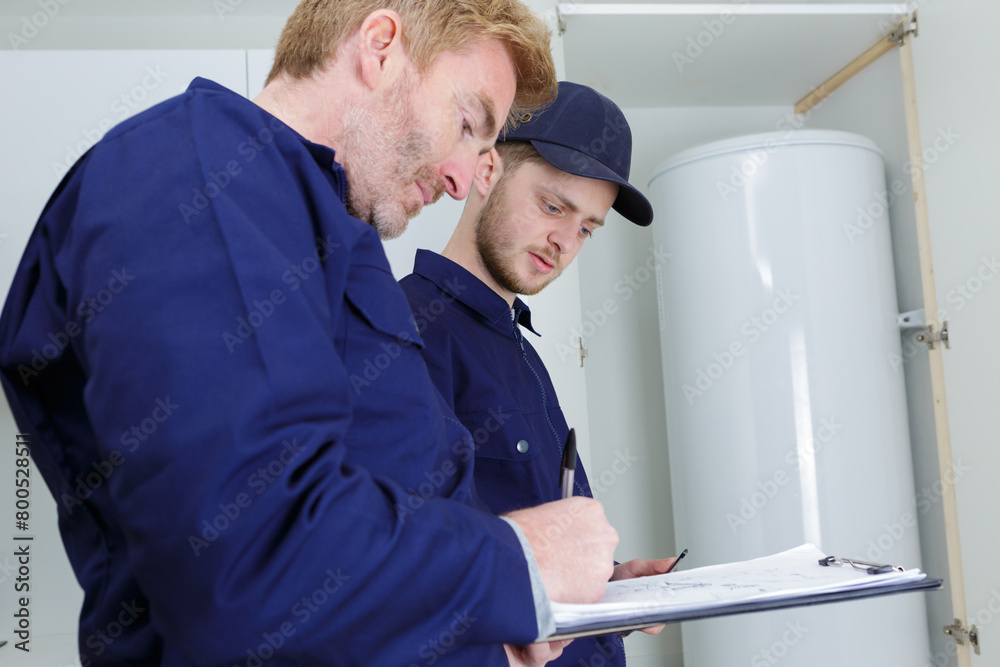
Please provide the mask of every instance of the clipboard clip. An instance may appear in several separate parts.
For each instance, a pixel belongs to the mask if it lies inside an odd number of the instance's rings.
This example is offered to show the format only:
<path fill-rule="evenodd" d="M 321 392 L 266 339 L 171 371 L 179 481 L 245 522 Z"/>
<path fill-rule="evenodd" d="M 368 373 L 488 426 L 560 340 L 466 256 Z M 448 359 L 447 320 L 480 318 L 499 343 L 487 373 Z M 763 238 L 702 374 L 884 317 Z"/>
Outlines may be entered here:
<path fill-rule="evenodd" d="M 891 572 L 904 572 L 904 568 L 885 564 L 880 564 L 851 559 L 828 556 L 818 561 L 820 565 L 824 566 L 843 565 L 848 564 L 855 568 L 864 570 L 871 575 L 883 574 Z"/>

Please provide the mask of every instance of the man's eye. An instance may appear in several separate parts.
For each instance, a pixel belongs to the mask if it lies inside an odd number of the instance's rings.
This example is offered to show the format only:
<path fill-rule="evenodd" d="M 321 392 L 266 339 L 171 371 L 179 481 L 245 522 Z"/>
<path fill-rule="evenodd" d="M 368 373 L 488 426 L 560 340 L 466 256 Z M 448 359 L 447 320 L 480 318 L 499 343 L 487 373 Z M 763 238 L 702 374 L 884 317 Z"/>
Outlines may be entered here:
<path fill-rule="evenodd" d="M 550 203 L 546 202 L 544 205 L 547 212 L 552 214 L 556 214 L 560 212 L 558 207 Z"/>
<path fill-rule="evenodd" d="M 586 227 L 581 227 L 581 234 L 585 237 L 590 237 L 593 235 L 593 231 L 589 229 Z"/>
<path fill-rule="evenodd" d="M 467 120 L 463 119 L 462 126 L 463 135 L 464 134 L 472 135 L 473 133 L 472 128 L 470 124 Z"/>

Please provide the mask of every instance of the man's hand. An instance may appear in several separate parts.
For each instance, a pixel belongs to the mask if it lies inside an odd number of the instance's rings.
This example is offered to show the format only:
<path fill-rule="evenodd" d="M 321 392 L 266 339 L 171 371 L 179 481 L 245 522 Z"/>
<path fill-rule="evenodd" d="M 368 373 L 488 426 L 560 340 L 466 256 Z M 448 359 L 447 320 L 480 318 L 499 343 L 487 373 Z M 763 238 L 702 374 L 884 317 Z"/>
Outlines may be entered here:
<path fill-rule="evenodd" d="M 636 559 L 614 566 L 614 573 L 611 578 L 612 581 L 629 579 L 655 575 L 665 573 L 677 559 L 673 557 L 664 559 Z M 658 634 L 665 628 L 664 624 L 642 629 L 643 633 L 654 635 Z"/>
<path fill-rule="evenodd" d="M 612 581 L 623 580 L 655 575 L 665 573 L 677 559 L 674 557 L 669 558 L 647 560 L 645 559 L 637 559 L 622 563 L 614 567 L 614 572 L 610 579 Z"/>
<path fill-rule="evenodd" d="M 564 640 L 560 641 L 536 643 L 523 647 L 504 645 L 508 660 L 511 667 L 540 667 L 560 656 L 563 650 L 572 640 Z"/>
<path fill-rule="evenodd" d="M 603 596 L 607 582 L 614 574 L 613 555 L 618 542 L 617 531 L 607 522 L 602 505 L 592 498 L 577 496 L 518 511 L 506 515 L 518 524 L 530 544 L 539 568 L 545 589 L 551 600 L 570 603 L 596 603 Z"/>

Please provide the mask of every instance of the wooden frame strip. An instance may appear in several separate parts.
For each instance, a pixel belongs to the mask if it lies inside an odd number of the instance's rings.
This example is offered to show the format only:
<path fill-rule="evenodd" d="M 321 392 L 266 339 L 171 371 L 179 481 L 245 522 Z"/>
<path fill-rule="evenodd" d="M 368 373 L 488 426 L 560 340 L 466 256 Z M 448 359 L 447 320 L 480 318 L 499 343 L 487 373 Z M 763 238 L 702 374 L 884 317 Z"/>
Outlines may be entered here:
<path fill-rule="evenodd" d="M 938 344 L 928 351 L 938 452 L 939 468 L 943 489 L 942 500 L 948 561 L 948 580 L 954 617 L 967 631 L 966 604 L 957 503 L 954 481 L 953 458 L 950 435 L 943 364 L 944 344 Z M 940 332 L 942 323 L 938 321 L 938 313 L 924 175 L 923 157 L 916 97 L 916 89 L 910 35 L 905 35 L 900 50 L 900 57 L 908 139 L 923 295 L 926 323 L 933 326 L 935 332 Z M 969 641 L 956 645 L 958 667 L 971 667 L 971 658 Z"/>
<path fill-rule="evenodd" d="M 804 114 L 825 98 L 831 94 L 844 83 L 894 47 L 899 46 L 900 42 L 893 39 L 893 34 L 891 33 L 884 37 L 860 56 L 843 68 L 801 100 L 796 103 L 794 110 L 796 114 Z M 909 21 L 908 19 L 897 24 L 893 33 L 902 30 Z"/>

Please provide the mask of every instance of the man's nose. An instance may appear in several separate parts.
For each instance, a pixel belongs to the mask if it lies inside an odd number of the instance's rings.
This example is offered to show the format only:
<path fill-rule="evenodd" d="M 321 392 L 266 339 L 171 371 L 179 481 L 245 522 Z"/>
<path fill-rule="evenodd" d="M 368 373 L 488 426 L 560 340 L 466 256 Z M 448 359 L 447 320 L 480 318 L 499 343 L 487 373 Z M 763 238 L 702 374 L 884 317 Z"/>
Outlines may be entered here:
<path fill-rule="evenodd" d="M 558 254 L 564 254 L 572 251 L 577 241 L 577 235 L 578 225 L 575 221 L 569 220 L 565 220 L 554 228 L 548 236 L 548 241 Z"/>
<path fill-rule="evenodd" d="M 467 150 L 455 155 L 441 164 L 440 172 L 445 188 L 445 192 L 454 199 L 463 200 L 468 196 L 479 158 L 479 154 L 474 151 Z"/>

